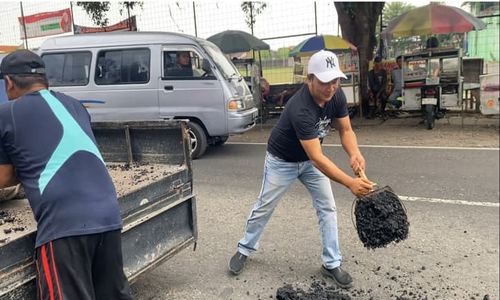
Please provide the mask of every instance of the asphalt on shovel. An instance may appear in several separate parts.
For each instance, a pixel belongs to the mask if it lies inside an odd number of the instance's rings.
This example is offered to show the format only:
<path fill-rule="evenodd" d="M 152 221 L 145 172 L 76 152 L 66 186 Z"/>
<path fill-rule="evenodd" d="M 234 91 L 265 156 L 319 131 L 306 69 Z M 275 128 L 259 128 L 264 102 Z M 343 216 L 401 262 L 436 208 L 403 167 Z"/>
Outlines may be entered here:
<path fill-rule="evenodd" d="M 371 249 L 380 248 L 384 247 L 393 242 L 397 243 L 407 238 L 409 230 L 409 224 L 405 206 L 390 186 L 388 186 L 370 191 L 367 195 L 361 197 L 357 197 L 353 204 L 353 223 L 357 231 L 359 237 L 365 247 Z M 368 179 L 362 169 L 358 174 L 358 177 Z"/>

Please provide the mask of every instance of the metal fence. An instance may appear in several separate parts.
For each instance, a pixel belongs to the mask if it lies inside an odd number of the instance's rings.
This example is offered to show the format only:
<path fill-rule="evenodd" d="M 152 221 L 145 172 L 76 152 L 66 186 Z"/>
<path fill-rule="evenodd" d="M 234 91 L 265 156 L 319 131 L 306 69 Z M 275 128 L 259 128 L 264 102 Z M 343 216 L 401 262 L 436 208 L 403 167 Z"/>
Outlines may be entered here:
<path fill-rule="evenodd" d="M 271 83 L 284 82 L 290 82 L 292 78 L 293 60 L 286 55 L 287 51 L 281 51 L 279 56 L 277 49 L 282 48 L 288 48 L 297 44 L 305 38 L 318 34 L 339 34 L 337 15 L 333 1 L 325 1 L 313 2 L 308 1 L 280 2 L 268 2 L 261 14 L 256 15 L 253 30 L 254 35 L 270 44 L 272 51 L 262 51 L 261 56 L 264 76 L 268 76 Z M 228 29 L 245 31 L 251 33 L 251 29 L 245 22 L 246 15 L 241 8 L 241 2 L 234 1 L 214 2 L 160 1 L 144 1 L 142 8 L 136 7 L 130 13 L 136 16 L 137 27 L 138 31 L 161 31 L 180 32 L 204 38 Z M 88 15 L 74 2 L 51 1 L 38 2 L 24 1 L 22 2 L 2 2 L 0 30 L 0 45 L 17 45 L 31 49 L 37 49 L 47 37 L 30 38 L 26 41 L 22 39 L 23 30 L 18 18 L 44 12 L 55 11 L 67 8 L 72 8 L 73 20 L 75 25 L 90 26 L 95 26 Z M 113 24 L 127 18 L 127 11 L 120 12 L 121 5 L 117 2 L 111 2 L 110 11 L 106 14 L 109 20 L 108 24 Z"/>
<path fill-rule="evenodd" d="M 287 83 L 293 81 L 293 72 L 294 60 L 286 55 L 287 50 L 309 37 L 318 34 L 340 35 L 337 14 L 333 1 L 276 1 L 266 2 L 266 7 L 263 12 L 255 16 L 255 23 L 253 27 L 253 34 L 271 45 L 271 51 L 261 51 L 263 75 L 271 83 Z M 225 30 L 232 29 L 245 31 L 251 33 L 252 31 L 245 22 L 246 15 L 241 8 L 241 2 L 235 1 L 214 2 L 170 1 L 144 1 L 142 8 L 138 7 L 132 10 L 130 14 L 136 16 L 137 27 L 138 31 L 161 31 L 180 32 L 204 38 Z M 26 43 L 22 38 L 22 28 L 18 18 L 44 12 L 55 11 L 67 8 L 72 8 L 73 21 L 75 25 L 90 26 L 95 26 L 88 15 L 75 2 L 59 1 L 50 1 L 36 2 L 32 1 L 12 2 L 7 1 L 1 3 L 2 9 L 0 13 L 0 45 L 10 45 L 23 46 L 32 49 L 38 48 L 47 37 L 29 38 Z M 107 14 L 111 25 L 127 18 L 127 11 L 120 13 L 121 7 L 119 2 L 111 2 L 110 10 Z M 388 44 L 390 59 L 406 50 L 394 44 Z M 492 41 L 483 40 L 477 43 L 490 43 Z M 498 45 L 498 36 L 492 38 Z M 463 41 L 459 40 L 457 46 L 463 45 Z M 421 42 L 415 41 L 416 45 Z"/>

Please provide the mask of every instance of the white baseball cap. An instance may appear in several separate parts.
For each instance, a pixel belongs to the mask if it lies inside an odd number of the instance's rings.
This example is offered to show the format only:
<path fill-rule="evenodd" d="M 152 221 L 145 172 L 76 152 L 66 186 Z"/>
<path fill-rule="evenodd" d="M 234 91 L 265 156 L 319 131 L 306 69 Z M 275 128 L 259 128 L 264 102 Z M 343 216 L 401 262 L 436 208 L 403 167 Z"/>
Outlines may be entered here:
<path fill-rule="evenodd" d="M 340 68 L 337 56 L 333 52 L 325 50 L 321 50 L 313 55 L 311 57 L 308 64 L 308 74 L 314 74 L 321 82 L 326 83 L 340 77 L 347 79 L 345 75 L 340 69 Z"/>

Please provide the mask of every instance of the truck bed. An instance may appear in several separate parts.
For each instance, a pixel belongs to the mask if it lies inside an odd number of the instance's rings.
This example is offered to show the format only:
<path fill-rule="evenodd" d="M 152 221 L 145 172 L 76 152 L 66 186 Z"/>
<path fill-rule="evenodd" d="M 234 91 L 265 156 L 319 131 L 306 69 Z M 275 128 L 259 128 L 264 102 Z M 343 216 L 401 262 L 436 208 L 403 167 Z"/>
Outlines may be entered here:
<path fill-rule="evenodd" d="M 122 236 L 122 245 L 125 274 L 131 282 L 138 276 L 156 266 L 179 251 L 195 243 L 197 239 L 196 202 L 192 190 L 192 169 L 185 121 L 160 121 L 156 122 L 94 123 L 93 130 L 98 144 L 116 188 L 123 223 Z M 33 255 L 36 230 L 36 226 L 27 199 L 0 202 L 0 233 L 0 300 L 35 299 Z"/>
<path fill-rule="evenodd" d="M 36 231 L 36 224 L 28 202 L 25 198 L 21 200 L 11 200 L 0 204 L 0 246 L 11 241 Z"/>
<path fill-rule="evenodd" d="M 187 167 L 181 165 L 151 164 L 137 164 L 130 165 L 123 163 L 108 163 L 107 167 L 116 189 L 119 198 L 134 191 L 139 190 L 154 182 L 179 172 Z M 20 199 L 18 200 L 13 200 L 0 203 L 0 245 L 5 244 L 11 241 L 36 231 L 36 224 L 27 199 Z"/>

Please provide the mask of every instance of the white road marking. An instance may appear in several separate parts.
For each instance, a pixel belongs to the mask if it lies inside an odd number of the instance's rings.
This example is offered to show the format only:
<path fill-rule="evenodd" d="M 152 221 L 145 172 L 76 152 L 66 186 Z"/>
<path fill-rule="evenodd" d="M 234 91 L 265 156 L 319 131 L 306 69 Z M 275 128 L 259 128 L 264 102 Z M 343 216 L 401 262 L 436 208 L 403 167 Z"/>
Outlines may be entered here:
<path fill-rule="evenodd" d="M 456 147 L 434 146 L 413 146 L 381 145 L 359 145 L 360 148 L 389 148 L 412 149 L 432 149 L 455 150 L 480 150 L 495 151 L 499 151 L 500 148 L 480 147 Z M 229 142 L 226 144 L 241 145 L 267 145 L 267 143 L 263 143 L 257 142 L 253 143 L 251 142 Z M 328 147 L 342 147 L 342 144 L 323 144 L 323 146 Z"/>
<path fill-rule="evenodd" d="M 500 207 L 499 203 L 485 202 L 475 202 L 463 200 L 454 200 L 446 199 L 432 198 L 420 197 L 406 196 L 398 195 L 399 198 L 403 201 L 423 202 L 444 203 L 448 204 L 467 205 L 475 206 L 496 207 Z"/>
<path fill-rule="evenodd" d="M 413 149 L 433 149 L 454 150 L 482 150 L 495 151 L 499 151 L 500 149 L 500 148 L 480 147 L 456 147 L 434 146 L 399 146 L 377 145 L 359 145 L 360 148 L 392 148 Z M 332 144 L 328 144 L 335 147 L 339 147 L 342 145 Z"/>
<path fill-rule="evenodd" d="M 406 196 L 398 195 L 402 201 L 425 202 L 442 203 L 460 205 L 482 206 L 487 207 L 500 207 L 500 203 L 484 202 L 477 202 L 462 200 L 443 199 L 422 197 Z M 364 147 L 367 148 L 392 148 L 415 149 L 442 149 L 465 150 L 478 150 L 499 151 L 500 148 L 486 148 L 464 147 L 442 147 L 420 146 L 396 146 L 374 145 L 359 145 L 360 148 Z M 267 143 L 238 142 L 230 142 L 226 144 L 245 145 L 267 145 Z M 343 147 L 339 144 L 325 144 L 322 146 L 333 147 Z"/>

